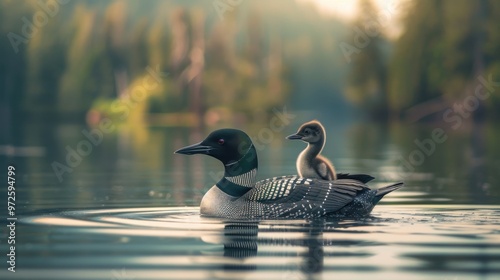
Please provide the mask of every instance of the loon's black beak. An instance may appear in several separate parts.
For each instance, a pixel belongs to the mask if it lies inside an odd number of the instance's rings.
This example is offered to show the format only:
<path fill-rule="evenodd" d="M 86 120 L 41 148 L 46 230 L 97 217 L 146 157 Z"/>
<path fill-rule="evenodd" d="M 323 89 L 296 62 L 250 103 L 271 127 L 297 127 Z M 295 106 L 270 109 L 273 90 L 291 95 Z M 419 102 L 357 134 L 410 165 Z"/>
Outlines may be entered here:
<path fill-rule="evenodd" d="M 174 154 L 183 154 L 187 155 L 200 154 L 209 154 L 209 152 L 214 148 L 210 146 L 206 146 L 201 144 L 203 142 L 199 142 L 201 143 L 198 143 L 181 148 L 174 152 Z"/>
<path fill-rule="evenodd" d="M 300 140 L 304 137 L 302 135 L 298 134 L 294 134 L 287 136 L 286 139 L 291 140 Z"/>

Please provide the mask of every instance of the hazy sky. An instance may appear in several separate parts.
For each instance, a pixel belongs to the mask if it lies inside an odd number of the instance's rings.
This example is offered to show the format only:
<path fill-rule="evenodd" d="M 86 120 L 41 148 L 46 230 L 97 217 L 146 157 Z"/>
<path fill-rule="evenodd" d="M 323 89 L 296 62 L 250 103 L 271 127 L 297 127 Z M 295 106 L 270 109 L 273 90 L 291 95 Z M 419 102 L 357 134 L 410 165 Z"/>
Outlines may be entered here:
<path fill-rule="evenodd" d="M 334 16 L 346 21 L 351 21 L 357 16 L 358 0 L 296 0 L 299 2 L 310 2 L 317 6 L 320 11 L 325 14 Z M 399 30 L 398 18 L 404 6 L 404 2 L 408 2 L 410 0 L 373 0 L 380 10 L 381 13 L 387 21 L 387 30 L 390 36 L 395 36 L 398 34 Z"/>

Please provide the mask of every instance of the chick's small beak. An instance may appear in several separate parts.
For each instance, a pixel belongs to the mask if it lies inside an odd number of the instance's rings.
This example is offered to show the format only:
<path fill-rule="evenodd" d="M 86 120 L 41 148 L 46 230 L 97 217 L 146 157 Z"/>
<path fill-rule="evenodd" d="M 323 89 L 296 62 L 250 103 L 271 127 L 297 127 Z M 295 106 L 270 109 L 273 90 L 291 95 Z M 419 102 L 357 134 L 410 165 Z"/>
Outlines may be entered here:
<path fill-rule="evenodd" d="M 209 153 L 213 148 L 210 146 L 206 146 L 201 144 L 201 142 L 195 144 L 184 147 L 175 151 L 174 154 L 183 154 L 187 155 L 200 154 L 209 154 Z"/>
<path fill-rule="evenodd" d="M 303 136 L 299 134 L 294 134 L 287 136 L 286 139 L 291 140 L 299 140 L 303 138 Z"/>

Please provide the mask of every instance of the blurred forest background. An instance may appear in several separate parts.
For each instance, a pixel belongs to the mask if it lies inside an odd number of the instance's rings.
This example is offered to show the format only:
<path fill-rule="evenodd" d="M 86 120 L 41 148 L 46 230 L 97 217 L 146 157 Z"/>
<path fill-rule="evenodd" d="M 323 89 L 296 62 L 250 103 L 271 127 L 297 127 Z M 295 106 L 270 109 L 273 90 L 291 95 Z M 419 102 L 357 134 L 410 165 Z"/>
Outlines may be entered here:
<path fill-rule="evenodd" d="M 413 201 L 439 203 L 453 195 L 453 203 L 497 203 L 500 191 L 500 129 L 496 122 L 500 117 L 500 0 L 199 0 L 108 0 L 0 0 L 0 156 L 7 156 L 23 173 L 26 207 L 65 207 L 107 205 L 114 203 L 163 206 L 167 198 L 169 205 L 199 205 L 204 186 L 211 186 L 221 170 L 210 158 L 182 157 L 171 154 L 175 149 L 199 141 L 210 131 L 221 126 L 237 127 L 248 132 L 259 149 L 263 178 L 296 172 L 295 160 L 304 143 L 288 143 L 283 137 L 294 132 L 301 123 L 316 117 L 324 124 L 330 139 L 323 152 L 341 171 L 371 174 L 381 181 L 404 180 L 408 191 L 427 194 Z M 290 121 L 280 118 L 282 126 L 271 134 L 272 120 L 285 111 L 295 117 Z M 355 3 L 356 10 L 348 16 L 341 3 Z M 444 131 L 445 144 L 434 140 L 435 131 Z M 107 131 L 103 124 L 114 127 Z"/>
<path fill-rule="evenodd" d="M 441 119 L 441 113 L 475 92 L 479 76 L 496 81 L 500 80 L 500 2 L 493 0 L 442 0 L 401 1 L 391 10 L 377 9 L 371 0 L 360 0 L 358 18 L 350 23 L 323 14 L 314 6 L 303 1 L 278 0 L 268 1 L 201 1 L 171 0 L 129 1 L 125 0 L 103 1 L 88 0 L 72 1 L 28 1 L 0 0 L 0 89 L 2 93 L 2 115 L 36 119 L 85 119 L 92 124 L 105 116 L 126 122 L 144 121 L 164 125 L 201 125 L 226 119 L 257 120 L 267 117 L 273 108 L 286 105 L 295 110 L 318 110 L 340 116 L 359 112 L 373 119 L 432 120 Z M 499 117 L 500 96 L 496 90 L 489 98 L 480 101 L 479 108 L 473 112 L 478 117 Z M 393 22 L 401 25 L 396 36 L 387 36 Z"/>

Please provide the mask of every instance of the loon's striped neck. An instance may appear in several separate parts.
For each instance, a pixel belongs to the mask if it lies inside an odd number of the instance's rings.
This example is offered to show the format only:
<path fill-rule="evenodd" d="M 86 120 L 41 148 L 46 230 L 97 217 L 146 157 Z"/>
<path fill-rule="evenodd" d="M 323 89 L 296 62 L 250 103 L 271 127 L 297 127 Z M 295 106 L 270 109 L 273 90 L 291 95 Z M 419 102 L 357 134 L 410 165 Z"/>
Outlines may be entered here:
<path fill-rule="evenodd" d="M 249 148 L 241 158 L 237 160 L 224 165 L 225 169 L 224 176 L 216 185 L 224 192 L 229 195 L 236 197 L 240 197 L 253 188 L 256 182 L 256 176 L 258 168 L 258 164 L 257 153 L 252 143 Z"/>
<path fill-rule="evenodd" d="M 216 185 L 220 189 L 227 194 L 234 197 L 240 197 L 249 191 L 255 186 L 257 169 L 256 168 L 248 172 L 237 176 L 229 177 L 224 176 Z"/>

